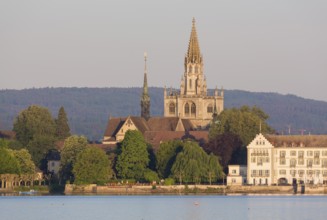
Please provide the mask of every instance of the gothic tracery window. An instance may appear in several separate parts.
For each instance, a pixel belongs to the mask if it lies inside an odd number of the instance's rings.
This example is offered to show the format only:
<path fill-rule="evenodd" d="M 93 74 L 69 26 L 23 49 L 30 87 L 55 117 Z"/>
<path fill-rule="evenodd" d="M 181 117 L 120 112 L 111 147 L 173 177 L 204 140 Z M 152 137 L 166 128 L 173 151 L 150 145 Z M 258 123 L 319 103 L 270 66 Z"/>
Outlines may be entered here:
<path fill-rule="evenodd" d="M 175 114 L 175 104 L 174 103 L 170 103 L 169 108 L 169 113 L 171 114 Z"/>
<path fill-rule="evenodd" d="M 190 104 L 186 103 L 184 109 L 185 115 L 188 115 L 190 111 L 189 110 L 189 105 Z"/>
<path fill-rule="evenodd" d="M 196 105 L 193 103 L 192 102 L 191 109 L 191 115 L 195 115 L 196 113 Z"/>

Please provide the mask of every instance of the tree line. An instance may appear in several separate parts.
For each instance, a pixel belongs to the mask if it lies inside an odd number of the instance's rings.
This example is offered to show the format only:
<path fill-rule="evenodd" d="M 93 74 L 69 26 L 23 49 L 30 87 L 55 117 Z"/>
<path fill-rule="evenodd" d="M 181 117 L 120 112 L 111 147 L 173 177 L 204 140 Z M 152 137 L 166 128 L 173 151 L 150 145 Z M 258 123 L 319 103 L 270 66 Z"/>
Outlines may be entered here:
<path fill-rule="evenodd" d="M 40 89 L 12 90 L 0 90 L 0 130 L 12 130 L 13 121 L 22 110 L 33 104 L 47 107 L 55 118 L 57 115 L 58 107 L 64 106 L 67 113 L 72 133 L 87 136 L 88 139 L 96 141 L 102 139 L 109 116 L 116 117 L 125 117 L 129 115 L 140 116 L 140 96 L 142 92 L 142 88 L 44 88 Z M 290 95 L 282 95 L 275 93 L 262 93 L 248 92 L 236 90 L 225 90 L 224 104 L 226 109 L 234 108 L 240 108 L 244 105 L 253 106 L 258 106 L 270 115 L 269 124 L 279 133 L 288 134 L 288 126 L 291 125 L 291 134 L 300 134 L 299 129 L 306 129 L 306 134 L 327 134 L 327 103 L 322 101 L 318 101 L 306 99 Z M 149 92 L 151 99 L 151 116 L 157 116 L 163 115 L 163 88 L 156 88 L 150 87 Z M 213 90 L 209 90 L 209 94 L 213 94 Z"/>
<path fill-rule="evenodd" d="M 66 113 L 62 106 L 59 110 L 57 118 L 53 118 L 47 108 L 33 105 L 19 113 L 14 122 L 13 129 L 16 133 L 16 140 L 0 142 L 1 148 L 0 161 L 5 164 L 11 164 L 2 167 L 2 172 L 12 173 L 31 172 L 37 166 L 47 173 L 46 164 L 47 154 L 58 150 L 58 143 L 63 143 L 59 151 L 61 157 L 60 174 L 53 180 L 63 185 L 66 183 L 87 184 L 91 183 L 104 184 L 110 181 L 127 180 L 131 182 L 162 182 L 167 184 L 177 183 L 181 184 L 192 183 L 215 183 L 223 178 L 227 170 L 228 163 L 246 164 L 246 147 L 258 132 L 267 133 L 274 131 L 267 123 L 268 115 L 259 108 L 244 106 L 240 108 L 225 109 L 220 115 L 215 115 L 210 125 L 208 143 L 201 147 L 192 140 L 174 140 L 161 143 L 159 148 L 155 153 L 139 131 L 127 131 L 123 140 L 114 151 L 107 152 L 93 145 L 83 136 L 71 135 Z"/>

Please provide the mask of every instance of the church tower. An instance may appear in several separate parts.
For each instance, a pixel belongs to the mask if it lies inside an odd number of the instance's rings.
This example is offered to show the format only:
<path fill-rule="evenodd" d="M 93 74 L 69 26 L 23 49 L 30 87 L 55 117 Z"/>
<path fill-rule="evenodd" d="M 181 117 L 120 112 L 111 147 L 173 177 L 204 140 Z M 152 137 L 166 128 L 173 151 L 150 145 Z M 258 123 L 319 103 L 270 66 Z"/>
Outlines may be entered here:
<path fill-rule="evenodd" d="M 141 117 L 145 118 L 147 121 L 150 117 L 150 97 L 148 93 L 147 73 L 147 65 L 146 63 L 147 59 L 147 55 L 148 54 L 144 53 L 144 59 L 145 63 L 144 72 L 144 77 L 143 90 L 141 98 Z"/>
<path fill-rule="evenodd" d="M 184 73 L 181 78 L 180 89 L 179 93 L 170 91 L 171 92 L 164 91 L 164 117 L 179 117 L 183 119 L 188 119 L 192 122 L 194 127 L 201 129 L 206 128 L 210 123 L 213 118 L 223 110 L 223 103 L 224 99 L 223 90 L 219 91 L 216 89 L 212 97 L 207 95 L 207 84 L 203 69 L 203 58 L 200 49 L 195 23 L 195 19 L 193 18 L 190 38 L 186 55 L 184 61 Z"/>

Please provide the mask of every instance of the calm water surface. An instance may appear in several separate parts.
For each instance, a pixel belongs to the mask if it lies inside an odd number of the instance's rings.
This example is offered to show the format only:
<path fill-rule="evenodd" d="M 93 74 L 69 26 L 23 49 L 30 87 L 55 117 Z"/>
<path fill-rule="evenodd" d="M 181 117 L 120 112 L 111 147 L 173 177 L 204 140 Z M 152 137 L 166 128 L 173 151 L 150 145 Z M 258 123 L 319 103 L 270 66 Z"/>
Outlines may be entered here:
<path fill-rule="evenodd" d="M 0 199 L 0 220 L 72 220 L 76 219 L 80 220 L 101 219 L 123 220 L 127 219 L 140 220 L 202 220 L 233 220 L 237 219 L 270 220 L 300 220 L 318 220 L 327 219 L 327 196 L 32 196 L 10 197 L 2 196 Z"/>

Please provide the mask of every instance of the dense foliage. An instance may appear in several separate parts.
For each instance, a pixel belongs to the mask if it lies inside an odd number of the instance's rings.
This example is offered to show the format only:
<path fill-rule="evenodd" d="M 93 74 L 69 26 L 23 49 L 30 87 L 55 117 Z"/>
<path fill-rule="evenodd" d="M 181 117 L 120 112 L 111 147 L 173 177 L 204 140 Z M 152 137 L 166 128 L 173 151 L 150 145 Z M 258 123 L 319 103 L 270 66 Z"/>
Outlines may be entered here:
<path fill-rule="evenodd" d="M 64 106 L 68 116 L 69 123 L 72 133 L 86 136 L 92 140 L 98 140 L 102 138 L 106 127 L 109 115 L 113 117 L 132 115 L 140 115 L 140 97 L 142 90 L 141 88 L 45 88 L 41 89 L 11 90 L 0 90 L 0 130 L 11 130 L 14 118 L 24 109 L 33 104 L 45 106 L 50 109 L 55 117 L 60 106 Z M 300 134 L 299 129 L 306 129 L 306 133 L 311 132 L 311 134 L 327 134 L 327 102 L 310 100 L 290 95 L 281 95 L 274 93 L 258 93 L 233 90 L 225 90 L 225 97 L 224 104 L 226 109 L 234 107 L 239 108 L 244 105 L 253 106 L 257 106 L 264 110 L 270 117 L 268 121 L 271 126 L 279 133 L 288 133 L 287 125 L 291 125 L 291 134 Z M 163 88 L 150 88 L 149 93 L 151 97 L 151 116 L 163 115 Z M 212 89 L 208 94 L 212 94 Z"/>
<path fill-rule="evenodd" d="M 60 162 L 61 162 L 60 168 L 61 178 L 64 182 L 68 180 L 72 181 L 74 180 L 74 176 L 72 172 L 74 164 L 75 164 L 78 154 L 84 150 L 85 150 L 88 144 L 86 137 L 82 136 L 78 136 L 74 135 L 69 137 L 65 140 L 63 148 L 61 151 L 61 158 Z"/>
<path fill-rule="evenodd" d="M 96 148 L 92 147 L 88 147 L 77 155 L 76 161 L 73 168 L 73 173 L 75 177 L 75 184 L 98 184 L 102 185 L 108 182 L 111 176 L 112 176 L 112 172 L 109 159 L 103 150 Z"/>
<path fill-rule="evenodd" d="M 7 140 L 0 139 L 0 174 L 31 174 L 35 173 L 35 166 L 31 158 L 31 156 L 26 149 L 18 150 L 13 150 L 8 148 L 9 144 Z"/>
<path fill-rule="evenodd" d="M 213 155 L 209 155 L 195 142 L 190 141 L 186 141 L 183 145 L 182 151 L 178 153 L 175 161 L 171 169 L 171 175 L 177 180 L 181 183 L 188 183 L 215 182 L 223 176 L 222 168 L 220 165 L 217 157 Z"/>
<path fill-rule="evenodd" d="M 144 174 L 149 164 L 149 154 L 147 150 L 147 145 L 141 132 L 135 130 L 135 131 L 130 130 L 126 132 L 124 139 L 121 144 L 121 152 L 118 156 L 116 166 L 117 176 L 124 179 L 133 179 L 140 180 L 144 179 Z"/>
<path fill-rule="evenodd" d="M 70 133 L 70 129 L 68 123 L 68 121 L 66 113 L 63 106 L 59 110 L 57 119 L 56 120 L 56 135 L 59 140 L 63 140 L 71 135 Z"/>
<path fill-rule="evenodd" d="M 222 165 L 226 169 L 227 165 L 231 162 L 239 164 L 246 164 L 246 147 L 254 138 L 259 132 L 266 133 L 272 132 L 272 129 L 268 125 L 266 120 L 270 117 L 258 107 L 252 107 L 244 106 L 239 109 L 235 108 L 230 109 L 226 109 L 218 116 L 216 120 L 212 122 L 209 132 L 209 143 L 205 147 L 206 150 L 215 154 L 216 155 L 220 156 Z"/>
<path fill-rule="evenodd" d="M 156 154 L 157 164 L 157 170 L 160 177 L 161 178 L 167 178 L 169 177 L 171 173 L 171 169 L 175 161 L 177 154 L 182 150 L 183 146 L 183 142 L 181 141 L 171 141 L 167 142 L 164 142 L 160 144 L 160 148 L 158 150 Z"/>
<path fill-rule="evenodd" d="M 55 123 L 48 109 L 40 106 L 32 105 L 27 108 L 20 113 L 15 120 L 14 124 L 13 129 L 16 133 L 16 137 L 19 142 L 27 149 L 32 156 L 33 161 L 39 166 L 41 165 L 41 162 L 44 158 L 47 152 L 54 147 L 54 143 L 56 139 L 55 134 Z"/>

